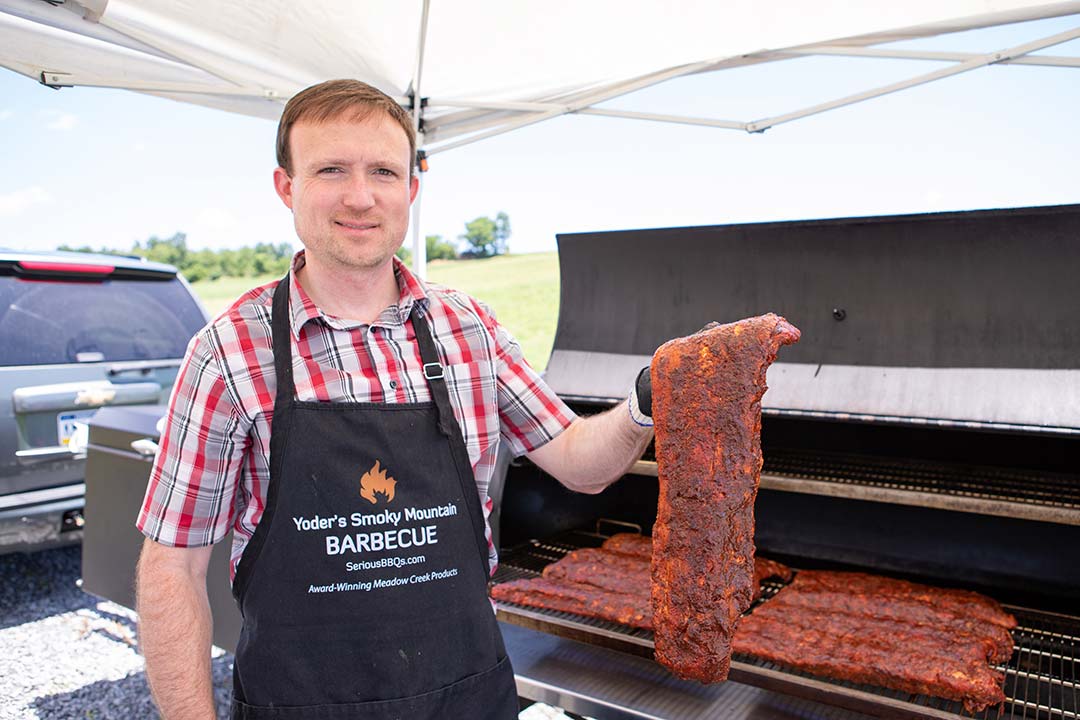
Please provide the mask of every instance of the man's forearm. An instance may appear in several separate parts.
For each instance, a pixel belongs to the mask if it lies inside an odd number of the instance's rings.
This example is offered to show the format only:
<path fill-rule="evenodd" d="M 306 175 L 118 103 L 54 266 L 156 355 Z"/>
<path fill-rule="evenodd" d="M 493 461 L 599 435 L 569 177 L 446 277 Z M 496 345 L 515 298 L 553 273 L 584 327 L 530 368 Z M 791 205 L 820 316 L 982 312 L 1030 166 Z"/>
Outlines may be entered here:
<path fill-rule="evenodd" d="M 653 436 L 652 428 L 639 426 L 631 419 L 624 402 L 601 414 L 575 420 L 573 424 L 553 440 L 529 455 L 530 459 L 570 489 L 587 493 L 598 493 L 627 472 L 641 456 Z"/>
<path fill-rule="evenodd" d="M 138 632 L 140 648 L 146 662 L 146 671 L 152 694 L 164 720 L 211 720 L 217 716 L 213 699 L 210 659 L 212 619 L 206 590 L 205 573 L 190 570 L 162 556 L 162 547 L 148 541 L 140 558 L 137 591 Z"/>

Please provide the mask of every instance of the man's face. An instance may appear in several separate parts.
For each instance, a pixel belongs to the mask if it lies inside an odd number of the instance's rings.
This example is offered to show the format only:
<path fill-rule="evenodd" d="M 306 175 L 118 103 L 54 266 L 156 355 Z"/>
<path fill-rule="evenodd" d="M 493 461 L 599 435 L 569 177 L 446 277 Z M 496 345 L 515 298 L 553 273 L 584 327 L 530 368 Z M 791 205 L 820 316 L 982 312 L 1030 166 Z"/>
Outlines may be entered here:
<path fill-rule="evenodd" d="M 293 167 L 292 178 L 280 166 L 274 173 L 275 188 L 285 205 L 293 211 L 295 229 L 310 259 L 344 270 L 373 269 L 387 263 L 401 245 L 407 231 L 410 205 L 418 189 L 418 179 L 410 176 L 411 160 L 408 139 L 402 127 L 386 114 L 377 111 L 362 121 L 339 119 L 317 124 L 301 121 L 292 126 L 289 140 Z"/>

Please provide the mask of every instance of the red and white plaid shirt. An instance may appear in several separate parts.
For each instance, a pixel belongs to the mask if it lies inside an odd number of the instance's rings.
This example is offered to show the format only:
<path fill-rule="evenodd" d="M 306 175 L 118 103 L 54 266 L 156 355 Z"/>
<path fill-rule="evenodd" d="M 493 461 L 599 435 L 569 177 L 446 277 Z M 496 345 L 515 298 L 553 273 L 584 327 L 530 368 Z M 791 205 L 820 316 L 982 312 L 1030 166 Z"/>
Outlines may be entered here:
<path fill-rule="evenodd" d="M 450 398 L 464 436 L 486 520 L 493 506 L 487 493 L 501 439 L 516 456 L 532 451 L 553 438 L 569 425 L 575 416 L 526 362 L 518 344 L 496 321 L 489 308 L 463 293 L 419 281 L 395 258 L 394 267 L 400 290 L 399 304 L 386 308 L 371 325 L 342 320 L 322 313 L 296 281 L 296 272 L 305 264 L 302 250 L 294 259 L 290 276 L 290 303 L 295 387 L 299 400 L 327 402 L 430 402 L 431 398 L 409 314 L 414 302 L 424 308 L 445 369 Z M 233 529 L 232 572 L 263 513 L 268 489 L 270 433 L 276 387 L 271 332 L 272 282 L 247 292 L 192 339 L 172 391 L 169 412 L 136 526 L 148 537 L 165 545 L 191 547 L 216 543 Z M 492 572 L 497 560 L 488 524 L 487 531 Z"/>

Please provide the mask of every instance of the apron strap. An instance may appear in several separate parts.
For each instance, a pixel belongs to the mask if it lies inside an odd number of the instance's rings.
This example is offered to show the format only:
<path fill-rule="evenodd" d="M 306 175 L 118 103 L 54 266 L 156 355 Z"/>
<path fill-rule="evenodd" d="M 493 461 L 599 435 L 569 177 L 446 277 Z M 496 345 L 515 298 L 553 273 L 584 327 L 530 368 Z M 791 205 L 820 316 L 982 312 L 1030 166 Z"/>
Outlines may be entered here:
<path fill-rule="evenodd" d="M 452 407 L 445 377 L 445 368 L 441 362 L 430 328 L 424 316 L 419 311 L 418 304 L 414 303 L 410 316 L 420 351 L 425 376 L 437 410 L 439 430 L 448 440 L 472 523 L 478 551 L 485 576 L 490 575 L 490 561 L 484 520 L 474 473 L 468 455 L 463 436 Z"/>
<path fill-rule="evenodd" d="M 275 409 L 286 407 L 295 395 L 291 349 L 291 331 L 289 297 L 290 276 L 287 274 L 277 285 L 273 299 L 271 324 L 277 388 L 276 392 Z"/>
<path fill-rule="evenodd" d="M 445 378 L 445 370 L 434 342 L 430 328 L 424 316 L 419 312 L 418 304 L 414 303 L 410 314 L 423 365 L 423 371 L 438 411 L 440 432 L 449 437 L 462 437 L 461 431 L 453 411 Z"/>

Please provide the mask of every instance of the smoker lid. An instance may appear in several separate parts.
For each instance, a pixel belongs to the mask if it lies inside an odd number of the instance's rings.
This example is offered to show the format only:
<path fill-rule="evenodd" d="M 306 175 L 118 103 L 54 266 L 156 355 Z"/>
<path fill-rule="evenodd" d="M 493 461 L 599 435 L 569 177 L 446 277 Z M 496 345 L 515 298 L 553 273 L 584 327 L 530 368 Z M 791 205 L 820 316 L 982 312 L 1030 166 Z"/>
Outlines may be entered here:
<path fill-rule="evenodd" d="M 783 349 L 769 373 L 763 411 L 854 420 L 938 424 L 1063 433 L 1080 433 L 1080 324 L 1073 315 L 1080 306 L 1080 205 L 935 214 L 559 235 L 561 298 L 558 328 L 546 378 L 562 397 L 612 402 L 623 398 L 636 374 L 663 341 L 693 332 L 711 320 L 725 322 L 773 311 L 784 316 L 803 331 L 799 344 Z"/>
<path fill-rule="evenodd" d="M 168 410 L 168 405 L 146 404 L 142 405 L 109 406 L 99 409 L 87 423 L 93 428 L 102 428 L 145 437 L 156 440 L 160 434 L 157 427 L 158 422 L 165 416 Z"/>

